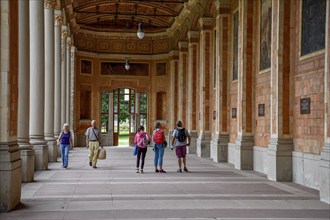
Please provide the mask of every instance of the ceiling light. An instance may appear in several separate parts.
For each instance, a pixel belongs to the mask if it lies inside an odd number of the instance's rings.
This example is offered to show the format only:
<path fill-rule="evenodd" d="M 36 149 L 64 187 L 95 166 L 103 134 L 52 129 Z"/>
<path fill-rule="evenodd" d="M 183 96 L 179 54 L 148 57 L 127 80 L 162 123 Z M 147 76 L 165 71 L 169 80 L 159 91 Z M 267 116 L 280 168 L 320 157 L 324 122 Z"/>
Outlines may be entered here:
<path fill-rule="evenodd" d="M 129 58 L 126 58 L 125 65 L 125 69 L 128 70 L 130 69 L 130 65 L 128 59 Z"/>
<path fill-rule="evenodd" d="M 143 39 L 144 35 L 144 33 L 142 29 L 142 23 L 139 23 L 138 26 L 137 36 L 139 39 Z"/>

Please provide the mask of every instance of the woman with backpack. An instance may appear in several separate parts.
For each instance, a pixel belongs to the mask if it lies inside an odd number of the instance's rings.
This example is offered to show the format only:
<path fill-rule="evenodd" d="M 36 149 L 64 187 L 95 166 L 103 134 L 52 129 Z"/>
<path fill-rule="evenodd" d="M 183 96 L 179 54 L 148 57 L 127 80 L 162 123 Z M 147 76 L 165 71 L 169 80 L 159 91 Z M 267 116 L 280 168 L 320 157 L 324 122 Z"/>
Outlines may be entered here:
<path fill-rule="evenodd" d="M 148 132 L 144 132 L 144 126 L 141 125 L 139 128 L 138 134 L 137 132 L 134 139 L 134 144 L 137 144 L 138 146 L 137 153 L 136 172 L 137 173 L 141 173 L 142 175 L 143 171 L 144 165 L 146 153 L 147 153 L 147 146 L 151 139 L 147 133 Z M 141 167 L 139 170 L 140 164 L 140 158 L 141 160 Z M 142 154 L 142 158 L 141 156 Z"/>
<path fill-rule="evenodd" d="M 158 173 L 166 173 L 166 171 L 162 169 L 164 150 L 165 146 L 164 145 L 165 135 L 164 137 L 164 132 L 162 131 L 160 122 L 157 122 L 156 124 L 156 128 L 153 132 L 153 136 L 154 148 L 154 158 L 155 172 Z M 158 171 L 158 167 L 159 165 L 159 169 Z"/>

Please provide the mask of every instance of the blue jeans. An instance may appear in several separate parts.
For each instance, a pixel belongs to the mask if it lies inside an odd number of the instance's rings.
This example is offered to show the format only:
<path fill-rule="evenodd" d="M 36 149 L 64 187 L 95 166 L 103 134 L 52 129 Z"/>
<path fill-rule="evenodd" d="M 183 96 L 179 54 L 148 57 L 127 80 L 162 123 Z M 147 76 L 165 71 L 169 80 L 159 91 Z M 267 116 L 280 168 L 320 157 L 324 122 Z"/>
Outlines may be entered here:
<path fill-rule="evenodd" d="M 163 144 L 154 144 L 154 165 L 157 166 L 157 165 L 162 166 L 163 162 L 164 148 Z"/>
<path fill-rule="evenodd" d="M 67 167 L 68 165 L 68 156 L 70 148 L 70 145 L 68 144 L 60 144 L 60 148 L 62 157 L 62 163 L 64 167 Z"/>

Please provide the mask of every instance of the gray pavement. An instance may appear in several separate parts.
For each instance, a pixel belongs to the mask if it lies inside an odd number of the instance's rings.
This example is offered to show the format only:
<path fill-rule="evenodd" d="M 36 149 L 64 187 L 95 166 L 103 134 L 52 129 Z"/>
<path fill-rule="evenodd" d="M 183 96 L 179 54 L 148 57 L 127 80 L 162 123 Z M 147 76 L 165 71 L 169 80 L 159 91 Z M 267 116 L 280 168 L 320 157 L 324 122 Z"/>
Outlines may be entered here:
<path fill-rule="evenodd" d="M 232 165 L 215 163 L 208 159 L 199 158 L 194 155 L 188 155 L 187 160 L 189 173 L 177 173 L 177 160 L 173 151 L 167 149 L 164 158 L 164 168 L 168 173 L 155 173 L 153 163 L 153 150 L 149 148 L 147 154 L 144 174 L 136 174 L 135 169 L 136 157 L 132 155 L 133 147 L 106 147 L 108 156 L 106 160 L 99 160 L 95 170 L 88 165 L 87 149 L 83 148 L 77 148 L 71 151 L 69 157 L 69 167 L 65 169 L 61 167 L 60 157 L 58 162 L 49 164 L 49 170 L 35 172 L 35 182 L 22 184 L 22 192 L 21 203 L 14 211 L 7 213 L 0 213 L 0 220 L 12 219 L 149 219 L 249 219 L 330 219 L 330 205 L 319 201 L 318 191 L 306 188 L 293 183 L 283 183 L 270 181 L 262 174 L 252 171 L 242 171 L 234 169 Z"/>

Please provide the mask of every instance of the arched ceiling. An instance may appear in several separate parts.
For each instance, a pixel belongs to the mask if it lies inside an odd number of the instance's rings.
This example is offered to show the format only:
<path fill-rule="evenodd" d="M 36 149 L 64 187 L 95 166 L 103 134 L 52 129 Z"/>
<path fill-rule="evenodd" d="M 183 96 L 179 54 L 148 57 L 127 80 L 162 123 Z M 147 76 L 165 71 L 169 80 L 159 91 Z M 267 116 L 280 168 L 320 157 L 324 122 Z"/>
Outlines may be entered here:
<path fill-rule="evenodd" d="M 80 29 L 89 30 L 99 32 L 132 32 L 138 28 L 138 24 L 142 23 L 143 28 L 146 33 L 157 33 L 164 32 L 175 23 L 175 18 L 180 14 L 184 7 L 184 3 L 189 1 L 187 0 L 64 0 L 66 10 L 67 8 L 69 21 Z"/>

